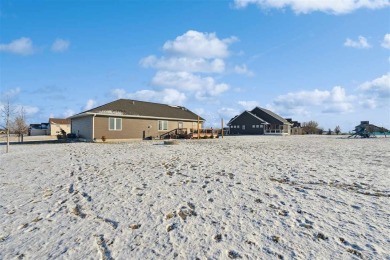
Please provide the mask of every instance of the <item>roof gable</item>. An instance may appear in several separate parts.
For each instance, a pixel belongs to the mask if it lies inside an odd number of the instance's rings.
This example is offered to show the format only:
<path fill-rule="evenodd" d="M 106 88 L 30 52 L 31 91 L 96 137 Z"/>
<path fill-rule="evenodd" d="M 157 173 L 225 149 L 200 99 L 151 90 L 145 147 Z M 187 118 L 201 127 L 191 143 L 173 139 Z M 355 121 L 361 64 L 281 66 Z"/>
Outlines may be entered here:
<path fill-rule="evenodd" d="M 256 107 L 251 111 L 254 115 L 255 114 L 260 117 L 264 117 L 255 112 L 261 111 L 260 112 L 267 115 L 275 120 L 276 120 L 283 124 L 292 124 L 285 119 L 273 112 L 269 110 L 263 108 L 257 107 Z"/>
<path fill-rule="evenodd" d="M 69 119 L 53 118 L 49 118 L 49 123 L 52 124 L 69 124 L 71 123 Z"/>
<path fill-rule="evenodd" d="M 164 104 L 133 100 L 124 99 L 120 99 L 101 106 L 85 111 L 73 117 L 81 116 L 87 114 L 114 115 L 120 116 L 139 117 L 166 118 L 189 120 L 197 120 L 199 116 L 186 108 L 181 106 L 175 106 Z M 200 117 L 199 120 L 204 121 L 204 119 Z"/>
<path fill-rule="evenodd" d="M 239 119 L 243 116 L 245 115 L 249 115 L 257 121 L 259 121 L 261 125 L 262 124 L 268 124 L 268 123 L 254 114 L 248 111 L 245 111 L 243 112 L 239 115 L 236 116 L 229 121 L 227 125 L 231 125 L 235 120 Z"/>

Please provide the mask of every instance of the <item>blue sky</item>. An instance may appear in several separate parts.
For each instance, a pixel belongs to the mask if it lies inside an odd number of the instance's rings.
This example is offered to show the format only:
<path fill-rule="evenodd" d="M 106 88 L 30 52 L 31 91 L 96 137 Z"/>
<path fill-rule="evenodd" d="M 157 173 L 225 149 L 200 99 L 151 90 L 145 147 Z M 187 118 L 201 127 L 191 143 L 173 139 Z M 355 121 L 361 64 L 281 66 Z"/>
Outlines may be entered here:
<path fill-rule="evenodd" d="M 179 1 L 175 0 L 155 1 L 12 1 L 1 0 L 0 7 L 0 89 L 3 103 L 5 96 L 9 96 L 16 109 L 24 107 L 29 123 L 47 122 L 49 117 L 66 117 L 120 98 L 126 98 L 185 106 L 207 119 L 206 126 L 219 126 L 221 117 L 226 122 L 235 115 L 258 106 L 269 108 L 283 116 L 303 122 L 315 119 L 325 130 L 340 125 L 343 131 L 349 131 L 362 120 L 369 120 L 375 124 L 390 127 L 390 0 L 334 0 L 324 1 L 286 0 Z"/>

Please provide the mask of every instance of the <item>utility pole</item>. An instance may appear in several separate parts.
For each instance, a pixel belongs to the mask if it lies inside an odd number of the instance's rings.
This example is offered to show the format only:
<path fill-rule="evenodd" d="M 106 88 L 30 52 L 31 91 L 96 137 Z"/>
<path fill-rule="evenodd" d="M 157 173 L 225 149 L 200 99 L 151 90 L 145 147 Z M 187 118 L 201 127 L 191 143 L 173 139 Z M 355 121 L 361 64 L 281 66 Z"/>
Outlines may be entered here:
<path fill-rule="evenodd" d="M 198 114 L 197 123 L 197 139 L 200 139 L 199 126 L 200 119 Z"/>
<path fill-rule="evenodd" d="M 223 118 L 221 118 L 221 130 L 222 138 L 224 138 L 224 125 Z"/>

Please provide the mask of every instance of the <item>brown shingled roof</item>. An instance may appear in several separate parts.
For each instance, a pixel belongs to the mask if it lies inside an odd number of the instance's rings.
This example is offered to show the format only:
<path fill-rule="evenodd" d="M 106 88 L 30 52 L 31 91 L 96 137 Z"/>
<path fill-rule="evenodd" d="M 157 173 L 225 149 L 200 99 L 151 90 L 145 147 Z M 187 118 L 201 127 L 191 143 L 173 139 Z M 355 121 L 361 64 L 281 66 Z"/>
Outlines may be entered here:
<path fill-rule="evenodd" d="M 133 100 L 124 99 L 120 99 L 101 106 L 83 112 L 75 116 L 92 113 L 101 114 L 108 114 L 106 115 L 114 114 L 126 116 L 143 117 L 170 118 L 181 119 L 196 120 L 198 119 L 198 115 L 189 110 L 184 107 L 180 106 L 175 106 L 163 104 L 148 102 Z M 201 118 L 199 119 L 203 121 L 205 119 Z"/>
<path fill-rule="evenodd" d="M 68 119 L 53 118 L 49 118 L 49 123 L 58 124 L 69 124 L 72 122 Z"/>

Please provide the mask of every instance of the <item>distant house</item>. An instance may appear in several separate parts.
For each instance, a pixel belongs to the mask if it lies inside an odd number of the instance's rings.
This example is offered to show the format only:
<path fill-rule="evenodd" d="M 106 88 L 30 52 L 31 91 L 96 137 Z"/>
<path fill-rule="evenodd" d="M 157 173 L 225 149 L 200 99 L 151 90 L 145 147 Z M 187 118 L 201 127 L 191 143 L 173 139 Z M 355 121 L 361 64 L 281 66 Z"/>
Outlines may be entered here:
<path fill-rule="evenodd" d="M 361 123 L 357 126 L 356 126 L 354 131 L 356 136 L 356 134 L 364 137 L 368 137 L 371 135 L 389 134 L 389 130 L 383 127 L 379 127 L 375 125 L 369 123 L 369 121 L 361 121 Z"/>
<path fill-rule="evenodd" d="M 229 134 L 233 135 L 238 134 L 249 135 L 264 134 L 265 132 L 266 125 L 268 125 L 268 123 L 254 114 L 248 111 L 245 111 L 238 115 L 233 118 L 228 122 L 229 130 Z"/>
<path fill-rule="evenodd" d="M 61 134 L 61 132 L 62 130 L 66 132 L 66 133 L 70 133 L 71 127 L 71 121 L 68 119 L 53 118 L 49 118 L 48 133 L 48 135 L 54 136 L 55 135 Z"/>
<path fill-rule="evenodd" d="M 81 138 L 88 140 L 99 140 L 103 137 L 108 140 L 119 140 L 145 138 L 146 137 L 159 138 L 160 136 L 176 129 L 185 129 L 189 132 L 198 127 L 198 121 L 200 129 L 205 120 L 184 107 L 140 101 L 124 99 L 120 99 L 70 117 L 71 123 L 71 133 Z"/>
<path fill-rule="evenodd" d="M 229 130 L 230 134 L 256 134 L 263 135 L 261 134 L 270 135 L 290 135 L 291 131 L 291 127 L 293 124 L 271 111 L 260 107 L 256 107 L 250 111 L 245 111 L 239 115 L 234 117 L 228 122 Z"/>
<path fill-rule="evenodd" d="M 49 132 L 48 127 L 49 129 L 49 124 L 47 123 L 43 123 L 39 124 L 31 124 L 29 125 L 28 134 L 29 136 L 33 136 L 48 135 Z"/>
<path fill-rule="evenodd" d="M 61 134 L 61 130 L 63 130 L 67 133 L 70 133 L 70 120 L 68 119 L 53 118 L 49 118 L 49 122 L 47 123 L 33 124 L 29 124 L 28 135 L 32 136 L 47 135 L 54 136 L 60 134 Z"/>
<path fill-rule="evenodd" d="M 301 128 L 301 123 L 297 122 L 299 121 L 294 121 L 290 118 L 286 118 L 287 121 L 292 124 L 291 127 L 291 135 L 302 135 L 303 133 L 302 126 Z"/>

